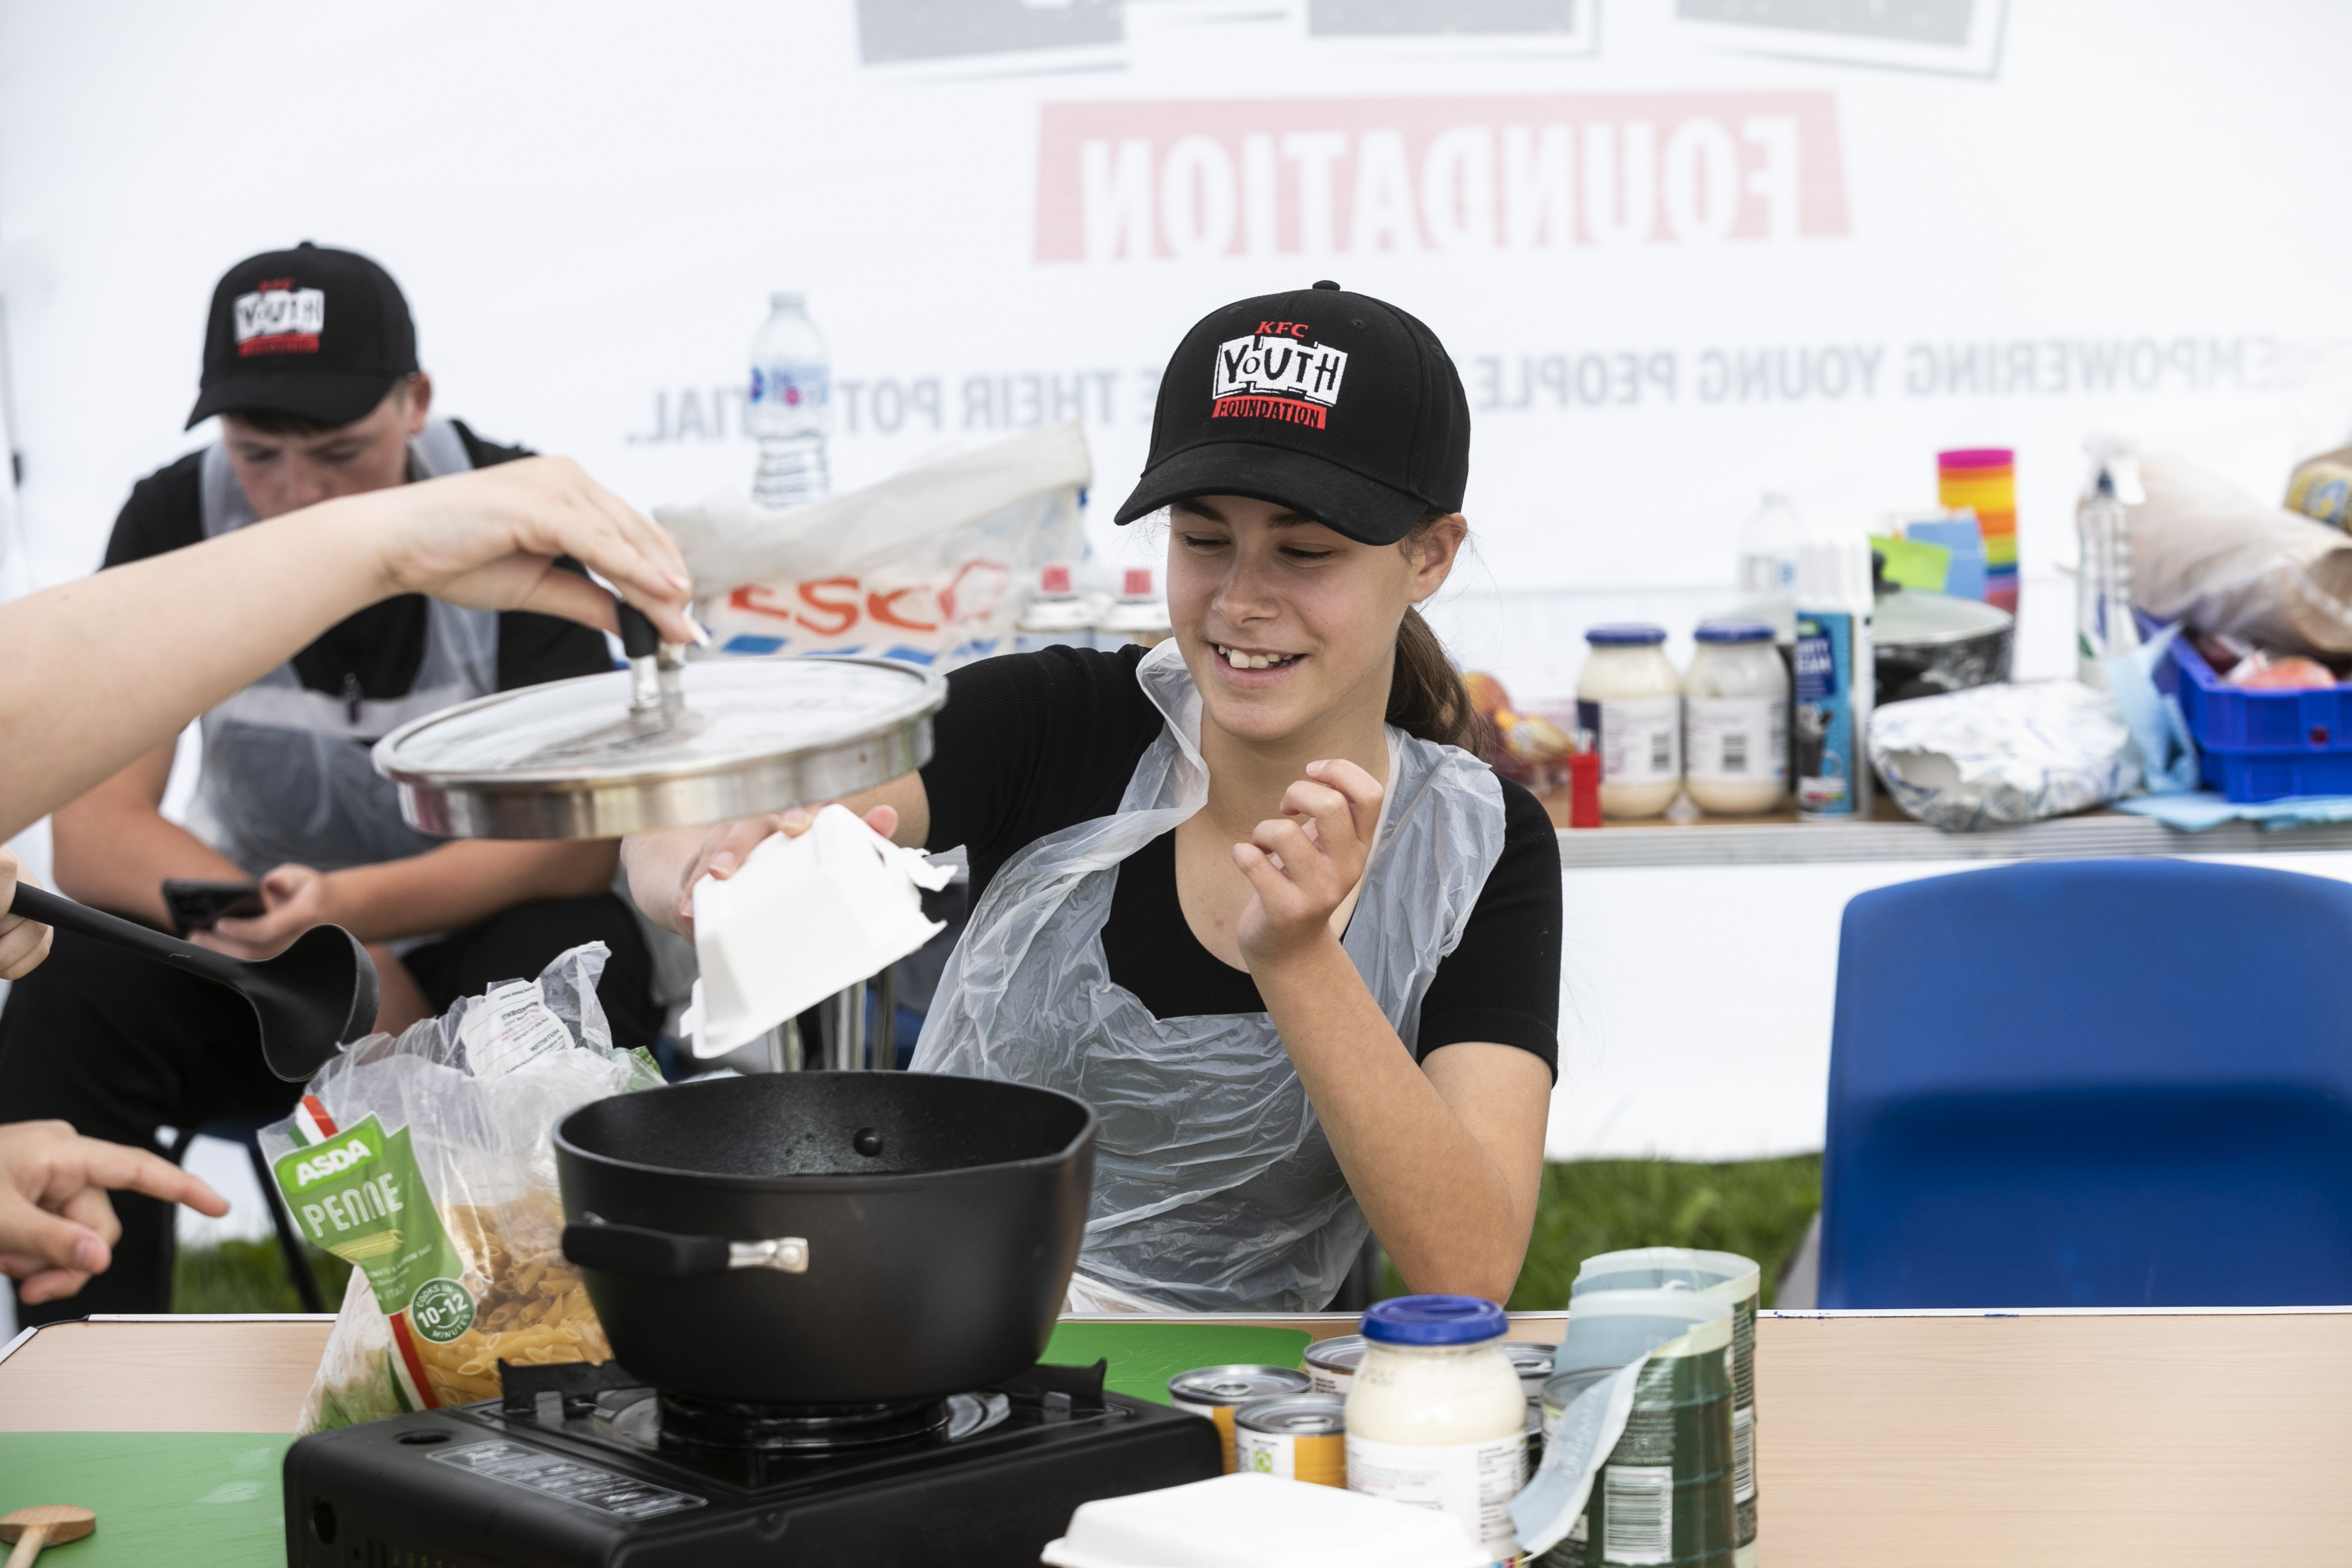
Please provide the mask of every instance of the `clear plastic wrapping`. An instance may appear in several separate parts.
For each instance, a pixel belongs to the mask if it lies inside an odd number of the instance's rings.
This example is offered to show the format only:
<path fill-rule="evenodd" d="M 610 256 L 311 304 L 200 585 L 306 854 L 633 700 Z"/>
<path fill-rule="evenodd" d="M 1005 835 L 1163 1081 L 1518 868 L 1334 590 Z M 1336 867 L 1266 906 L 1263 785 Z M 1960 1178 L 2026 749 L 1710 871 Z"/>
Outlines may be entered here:
<path fill-rule="evenodd" d="M 616 1050 L 593 988 L 608 954 L 601 942 L 563 952 L 533 982 L 508 982 L 394 1037 L 376 1034 L 352 1046 L 310 1082 L 294 1115 L 260 1133 L 279 1187 L 309 1239 L 356 1265 L 298 1427 L 303 1432 L 498 1394 L 498 1363 L 604 1362 L 611 1353 L 576 1274 L 564 1259 L 551 1131 L 562 1114 L 598 1098 L 658 1085 L 659 1074 L 644 1053 Z"/>

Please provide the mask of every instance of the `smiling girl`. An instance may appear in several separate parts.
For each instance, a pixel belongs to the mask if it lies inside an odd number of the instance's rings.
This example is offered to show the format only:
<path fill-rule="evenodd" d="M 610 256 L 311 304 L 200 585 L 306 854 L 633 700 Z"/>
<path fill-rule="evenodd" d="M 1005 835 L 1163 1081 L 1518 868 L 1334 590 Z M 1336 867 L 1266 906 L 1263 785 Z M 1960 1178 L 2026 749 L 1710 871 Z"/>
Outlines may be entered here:
<path fill-rule="evenodd" d="M 1072 1307 L 1320 1310 L 1342 1283 L 1370 1226 L 1410 1289 L 1508 1297 L 1530 1235 L 1557 1047 L 1560 881 L 1556 838 L 1538 803 L 1470 755 L 1475 717 L 1458 678 L 1415 609 L 1444 584 L 1465 541 L 1468 409 L 1453 363 L 1423 323 L 1379 300 L 1320 285 L 1221 309 L 1188 333 L 1162 379 L 1150 463 L 1119 522 L 1168 509 L 1171 639 L 1149 652 L 1060 649 L 987 660 L 954 673 L 929 766 L 847 803 L 902 844 L 969 848 L 973 914 L 935 994 L 914 1068 L 1051 1086 L 1089 1101 L 1101 1118 L 1092 1206 Z M 625 853 L 640 902 L 663 923 L 688 930 L 694 881 L 730 874 L 759 837 L 806 826 L 799 813 L 632 841 Z"/>

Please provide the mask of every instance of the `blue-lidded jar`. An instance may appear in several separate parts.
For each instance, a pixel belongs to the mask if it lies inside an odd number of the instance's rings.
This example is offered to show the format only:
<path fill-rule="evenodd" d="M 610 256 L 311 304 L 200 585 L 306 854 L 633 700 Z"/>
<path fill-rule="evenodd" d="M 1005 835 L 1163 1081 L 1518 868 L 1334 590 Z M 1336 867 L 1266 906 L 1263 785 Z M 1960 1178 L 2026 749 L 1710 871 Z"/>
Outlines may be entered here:
<path fill-rule="evenodd" d="M 1576 688 L 1579 728 L 1591 731 L 1601 761 L 1601 805 L 1604 816 L 1622 818 L 1651 817 L 1665 811 L 1681 793 L 1683 782 L 1682 679 L 1664 650 L 1664 628 L 1651 623 L 1622 623 L 1592 626 L 1584 635 L 1590 649 Z"/>
<path fill-rule="evenodd" d="M 1424 1294 L 1376 1302 L 1362 1317 L 1365 1354 L 1346 1398 L 1349 1489 L 1453 1514 L 1500 1563 L 1513 1559 L 1517 1548 L 1507 1504 L 1527 1480 L 1526 1401 L 1515 1364 L 1503 1347 L 1508 1323 L 1502 1307 L 1481 1298 Z"/>

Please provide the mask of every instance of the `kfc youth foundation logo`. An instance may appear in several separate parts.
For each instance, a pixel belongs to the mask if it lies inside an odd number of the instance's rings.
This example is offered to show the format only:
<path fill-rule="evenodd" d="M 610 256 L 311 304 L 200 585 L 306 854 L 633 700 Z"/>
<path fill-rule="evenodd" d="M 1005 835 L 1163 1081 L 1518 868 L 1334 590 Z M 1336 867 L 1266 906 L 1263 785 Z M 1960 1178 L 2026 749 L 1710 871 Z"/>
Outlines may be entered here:
<path fill-rule="evenodd" d="M 1290 322 L 1262 322 L 1258 333 L 1231 340 L 1218 346 L 1213 376 L 1213 417 L 1262 417 L 1325 429 L 1328 410 L 1337 405 L 1349 355 L 1343 351 L 1298 341 L 1304 326 Z"/>
<path fill-rule="evenodd" d="M 1039 261 L 1102 263 L 1237 257 L 1550 253 L 1661 244 L 1780 243 L 1850 232 L 1835 100 L 1827 91 L 1731 92 L 1366 99 L 1186 100 L 1049 104 L 1042 107 L 1034 258 Z"/>
<path fill-rule="evenodd" d="M 318 289 L 295 289 L 290 279 L 264 281 L 257 291 L 237 297 L 233 307 L 234 331 L 241 358 L 277 353 L 319 352 L 325 304 L 323 292 Z"/>

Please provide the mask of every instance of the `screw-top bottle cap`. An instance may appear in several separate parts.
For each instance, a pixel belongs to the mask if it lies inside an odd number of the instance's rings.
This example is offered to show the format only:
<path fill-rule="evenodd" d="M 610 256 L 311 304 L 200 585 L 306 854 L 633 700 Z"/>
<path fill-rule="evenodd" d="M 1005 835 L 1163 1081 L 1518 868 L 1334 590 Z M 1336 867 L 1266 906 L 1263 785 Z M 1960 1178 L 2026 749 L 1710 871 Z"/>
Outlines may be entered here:
<path fill-rule="evenodd" d="M 1645 623 L 1618 623 L 1596 626 L 1588 629 L 1584 638 L 1589 644 L 1604 647 L 1661 645 L 1665 639 L 1665 631 L 1662 626 Z"/>
<path fill-rule="evenodd" d="M 1066 595 L 1072 593 L 1070 566 L 1065 563 L 1045 566 L 1040 573 L 1040 593 L 1051 595 Z"/>
<path fill-rule="evenodd" d="M 1129 600 L 1147 601 L 1155 596 L 1152 568 L 1146 566 L 1132 566 L 1124 569 L 1122 596 Z"/>
<path fill-rule="evenodd" d="M 799 291 L 773 291 L 771 296 L 771 309 L 798 310 L 805 309 L 805 293 Z"/>
<path fill-rule="evenodd" d="M 1775 634 L 1771 625 L 1764 621 L 1745 619 L 1727 619 L 1701 623 L 1695 631 L 1695 641 L 1703 644 L 1740 644 L 1773 641 Z"/>
<path fill-rule="evenodd" d="M 1427 1346 L 1444 1346 L 1472 1344 L 1500 1338 L 1507 1331 L 1507 1319 L 1501 1306 L 1488 1300 L 1463 1295 L 1420 1295 L 1391 1299 L 1374 1303 L 1362 1316 L 1361 1331 L 1368 1340 L 1384 1343 Z"/>

